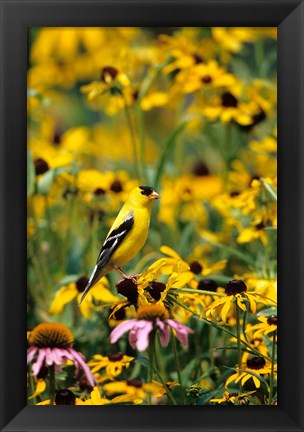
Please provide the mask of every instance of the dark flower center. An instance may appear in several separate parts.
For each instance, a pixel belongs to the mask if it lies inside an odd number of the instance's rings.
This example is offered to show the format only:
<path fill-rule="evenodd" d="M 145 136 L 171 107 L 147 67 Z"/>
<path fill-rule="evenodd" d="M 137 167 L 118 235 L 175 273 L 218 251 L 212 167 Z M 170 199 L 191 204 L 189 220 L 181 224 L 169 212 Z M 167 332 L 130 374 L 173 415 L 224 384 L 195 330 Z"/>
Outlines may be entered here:
<path fill-rule="evenodd" d="M 76 397 L 73 392 L 67 389 L 62 389 L 64 390 L 57 391 L 55 395 L 55 401 L 56 405 L 75 405 L 76 401 Z"/>
<path fill-rule="evenodd" d="M 62 134 L 58 131 L 60 130 L 55 130 L 55 132 L 53 138 L 53 143 L 58 146 L 59 144 L 60 146 Z"/>
<path fill-rule="evenodd" d="M 36 175 L 40 175 L 43 174 L 49 170 L 49 166 L 47 162 L 44 159 L 40 158 L 36 158 L 34 162 L 35 171 Z"/>
<path fill-rule="evenodd" d="M 131 278 L 129 279 L 123 279 L 116 284 L 116 288 L 118 293 L 126 297 L 130 303 L 136 305 L 138 297 L 137 285 Z"/>
<path fill-rule="evenodd" d="M 238 191 L 231 191 L 230 193 L 230 197 L 235 197 L 240 195 L 240 192 Z"/>
<path fill-rule="evenodd" d="M 229 398 L 233 397 L 237 397 L 238 395 L 238 393 L 229 393 L 228 397 L 229 395 Z"/>
<path fill-rule="evenodd" d="M 139 96 L 139 90 L 135 90 L 132 94 L 133 100 L 136 101 L 137 101 L 137 100 Z"/>
<path fill-rule="evenodd" d="M 238 106 L 238 101 L 235 97 L 234 95 L 229 92 L 224 92 L 221 97 L 222 101 L 222 106 L 225 107 L 234 107 L 234 108 Z"/>
<path fill-rule="evenodd" d="M 79 292 L 83 292 L 85 289 L 88 283 L 89 279 L 87 276 L 83 276 L 79 278 L 76 282 L 76 287 Z"/>
<path fill-rule="evenodd" d="M 64 325 L 60 323 L 41 323 L 36 326 L 31 332 L 29 336 L 28 342 L 30 346 L 34 346 L 40 348 L 67 348 L 72 346 L 74 339 L 73 335 L 69 329 Z"/>
<path fill-rule="evenodd" d="M 206 75 L 202 77 L 201 80 L 204 84 L 210 84 L 212 81 L 212 77 L 210 75 Z"/>
<path fill-rule="evenodd" d="M 193 54 L 193 56 L 192 56 L 195 62 L 195 64 L 200 64 L 205 62 L 204 58 L 197 54 Z"/>
<path fill-rule="evenodd" d="M 245 283 L 241 280 L 232 280 L 228 282 L 225 289 L 225 293 L 230 296 L 231 295 L 235 295 L 239 293 L 239 294 L 247 291 L 247 287 Z"/>
<path fill-rule="evenodd" d="M 265 366 L 266 362 L 264 358 L 256 356 L 257 357 L 253 357 L 249 359 L 248 359 L 246 363 L 248 368 L 256 370 L 262 369 Z"/>
<path fill-rule="evenodd" d="M 195 165 L 192 171 L 193 174 L 200 177 L 206 176 L 210 175 L 210 172 L 208 166 L 202 161 L 198 161 Z"/>
<path fill-rule="evenodd" d="M 161 293 L 165 290 L 166 286 L 164 283 L 154 281 L 150 283 L 149 288 L 149 292 L 153 299 L 157 301 L 160 300 L 161 296 Z"/>
<path fill-rule="evenodd" d="M 121 182 L 119 180 L 115 180 L 112 184 L 110 188 L 111 191 L 117 193 L 121 192 L 123 189 Z"/>
<path fill-rule="evenodd" d="M 122 307 L 116 311 L 112 316 L 112 319 L 119 321 L 124 320 L 126 318 L 126 314 L 125 307 Z M 111 309 L 110 307 L 109 315 L 111 315 L 113 310 L 113 306 Z"/>
<path fill-rule="evenodd" d="M 258 231 L 260 231 L 264 229 L 266 225 L 262 222 L 259 223 L 255 225 L 255 229 Z"/>
<path fill-rule="evenodd" d="M 100 188 L 96 188 L 94 192 L 95 195 L 98 196 L 106 194 L 106 190 L 102 188 L 98 187 Z"/>
<path fill-rule="evenodd" d="M 123 354 L 119 352 L 111 354 L 110 354 L 107 356 L 110 361 L 112 362 L 116 362 L 120 361 L 123 357 Z"/>
<path fill-rule="evenodd" d="M 267 323 L 270 325 L 277 325 L 277 316 L 271 316 L 273 317 L 269 317 L 267 320 Z"/>
<path fill-rule="evenodd" d="M 197 261 L 194 261 L 190 263 L 190 271 L 195 274 L 200 274 L 203 269 L 202 265 Z"/>
<path fill-rule="evenodd" d="M 137 388 L 141 388 L 142 386 L 142 381 L 139 379 L 134 379 L 130 380 L 127 380 L 127 384 L 128 386 L 132 386 Z"/>
<path fill-rule="evenodd" d="M 109 66 L 105 67 L 104 67 L 101 72 L 101 80 L 107 84 L 111 83 L 114 79 L 115 80 L 118 74 L 118 70 L 115 67 Z"/>
<path fill-rule="evenodd" d="M 202 290 L 210 291 L 215 292 L 217 291 L 218 286 L 213 280 L 207 279 L 201 279 L 198 284 L 197 289 Z"/>

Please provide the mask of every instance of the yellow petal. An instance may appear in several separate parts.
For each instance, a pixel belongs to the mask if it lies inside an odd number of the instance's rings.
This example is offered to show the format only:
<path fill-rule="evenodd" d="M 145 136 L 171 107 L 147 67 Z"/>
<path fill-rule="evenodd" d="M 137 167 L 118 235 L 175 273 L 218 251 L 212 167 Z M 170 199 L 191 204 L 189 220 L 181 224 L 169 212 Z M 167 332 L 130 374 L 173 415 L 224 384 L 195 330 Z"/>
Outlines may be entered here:
<path fill-rule="evenodd" d="M 259 379 L 257 377 L 253 376 L 252 376 L 252 378 L 256 387 L 256 388 L 260 388 L 260 384 L 261 384 Z"/>
<path fill-rule="evenodd" d="M 52 303 L 49 309 L 50 314 L 55 314 L 57 315 L 61 313 L 66 304 L 73 300 L 77 295 L 78 291 L 74 283 L 72 283 L 68 285 L 63 287 L 58 290 Z"/>
<path fill-rule="evenodd" d="M 46 387 L 46 383 L 43 379 L 39 379 L 37 383 L 36 388 L 34 392 L 31 397 L 28 398 L 31 399 L 32 399 L 36 397 L 45 391 Z"/>
<path fill-rule="evenodd" d="M 234 380 L 238 377 L 238 373 L 236 373 L 232 375 L 227 379 L 225 386 L 226 387 L 228 387 L 231 382 L 236 381 Z"/>
<path fill-rule="evenodd" d="M 222 319 L 225 324 L 227 316 L 227 315 L 230 309 L 232 301 L 232 296 L 228 296 L 224 305 L 222 309 L 221 316 Z"/>
<path fill-rule="evenodd" d="M 181 257 L 171 248 L 165 245 L 164 245 L 160 247 L 160 251 L 164 254 L 174 258 L 180 259 Z"/>

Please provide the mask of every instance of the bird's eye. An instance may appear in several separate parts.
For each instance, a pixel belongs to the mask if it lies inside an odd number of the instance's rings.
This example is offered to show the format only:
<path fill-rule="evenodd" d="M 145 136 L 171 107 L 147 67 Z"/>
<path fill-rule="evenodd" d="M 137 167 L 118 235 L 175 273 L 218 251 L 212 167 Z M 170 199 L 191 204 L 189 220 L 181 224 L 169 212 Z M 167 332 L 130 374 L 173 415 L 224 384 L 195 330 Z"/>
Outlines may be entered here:
<path fill-rule="evenodd" d="M 152 194 L 153 190 L 153 188 L 146 186 L 139 186 L 139 187 L 141 190 L 141 194 L 144 195 L 148 196 Z"/>

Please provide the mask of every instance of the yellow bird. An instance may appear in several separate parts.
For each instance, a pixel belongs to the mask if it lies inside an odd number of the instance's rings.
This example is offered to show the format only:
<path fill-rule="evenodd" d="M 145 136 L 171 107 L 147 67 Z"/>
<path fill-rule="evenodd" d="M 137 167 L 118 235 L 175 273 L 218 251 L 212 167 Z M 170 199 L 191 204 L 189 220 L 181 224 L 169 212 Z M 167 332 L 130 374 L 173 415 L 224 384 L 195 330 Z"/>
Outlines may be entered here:
<path fill-rule="evenodd" d="M 131 191 L 127 200 L 121 209 L 112 226 L 103 244 L 94 269 L 82 295 L 79 306 L 92 286 L 96 284 L 101 278 L 114 269 L 118 271 L 124 278 L 128 277 L 121 269 L 122 265 L 134 258 L 144 245 L 147 238 L 150 222 L 151 207 L 154 200 L 159 198 L 159 194 L 151 187 L 147 186 L 139 186 Z"/>

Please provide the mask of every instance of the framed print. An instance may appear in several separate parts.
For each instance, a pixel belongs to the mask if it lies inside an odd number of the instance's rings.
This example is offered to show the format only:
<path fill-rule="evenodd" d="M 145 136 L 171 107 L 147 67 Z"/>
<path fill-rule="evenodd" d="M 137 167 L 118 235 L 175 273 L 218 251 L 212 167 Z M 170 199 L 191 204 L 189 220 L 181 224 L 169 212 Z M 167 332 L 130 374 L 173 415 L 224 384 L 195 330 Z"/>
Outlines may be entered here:
<path fill-rule="evenodd" d="M 303 270 L 303 150 L 303 1 L 292 1 L 145 2 L 121 1 L 1 1 L 1 54 L 1 304 L 1 430 L 105 430 L 261 430 L 303 431 Z"/>

